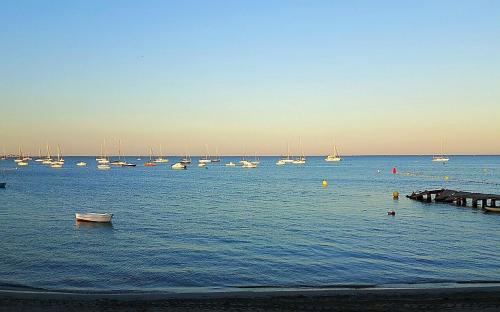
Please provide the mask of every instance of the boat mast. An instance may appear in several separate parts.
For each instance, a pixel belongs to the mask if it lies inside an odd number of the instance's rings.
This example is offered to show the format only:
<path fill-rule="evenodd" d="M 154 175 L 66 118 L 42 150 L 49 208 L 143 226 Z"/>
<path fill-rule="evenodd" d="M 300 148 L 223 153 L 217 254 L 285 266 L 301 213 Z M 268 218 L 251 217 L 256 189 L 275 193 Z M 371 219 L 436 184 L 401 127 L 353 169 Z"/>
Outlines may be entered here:
<path fill-rule="evenodd" d="M 121 140 L 119 140 L 118 151 L 118 161 L 121 161 Z"/>

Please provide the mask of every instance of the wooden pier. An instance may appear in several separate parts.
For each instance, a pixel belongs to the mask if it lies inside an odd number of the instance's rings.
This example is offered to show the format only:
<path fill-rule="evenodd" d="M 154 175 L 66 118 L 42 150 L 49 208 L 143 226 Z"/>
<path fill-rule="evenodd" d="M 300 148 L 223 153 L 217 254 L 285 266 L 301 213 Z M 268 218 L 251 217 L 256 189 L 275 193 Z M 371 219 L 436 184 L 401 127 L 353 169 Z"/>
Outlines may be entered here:
<path fill-rule="evenodd" d="M 434 197 L 434 202 L 454 204 L 458 206 L 467 206 L 468 202 L 470 202 L 471 207 L 476 208 L 480 205 L 483 209 L 500 212 L 500 195 L 490 194 L 475 193 L 444 189 L 440 189 L 436 190 L 427 190 L 419 192 L 414 192 L 406 197 L 411 199 L 426 202 L 432 202 Z M 497 200 L 499 205 L 497 207 Z"/>

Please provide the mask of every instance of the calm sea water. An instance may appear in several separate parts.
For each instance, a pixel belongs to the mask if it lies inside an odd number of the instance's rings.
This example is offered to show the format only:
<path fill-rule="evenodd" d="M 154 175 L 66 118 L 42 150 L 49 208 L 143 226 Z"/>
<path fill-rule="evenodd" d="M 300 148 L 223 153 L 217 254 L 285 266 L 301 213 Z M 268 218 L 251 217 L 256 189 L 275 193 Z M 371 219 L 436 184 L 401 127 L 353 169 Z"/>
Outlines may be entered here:
<path fill-rule="evenodd" d="M 275 157 L 263 158 L 259 169 L 248 169 L 211 165 L 206 170 L 195 165 L 184 171 L 172 171 L 169 165 L 147 168 L 140 165 L 135 168 L 114 168 L 109 171 L 97 171 L 94 158 L 67 157 L 65 168 L 56 170 L 31 161 L 29 167 L 0 173 L 0 179 L 8 183 L 6 190 L 0 190 L 0 286 L 16 285 L 55 290 L 92 291 L 146 291 L 223 288 L 254 286 L 313 287 L 352 284 L 376 284 L 475 281 L 500 281 L 500 214 L 485 213 L 480 210 L 443 204 L 429 204 L 412 201 L 403 197 L 415 190 L 445 187 L 471 191 L 500 193 L 500 157 L 474 157 L 456 156 L 446 165 L 432 163 L 429 157 L 346 157 L 341 164 L 328 164 L 318 157 L 309 157 L 307 165 L 278 167 Z M 81 211 L 114 213 L 112 225 L 76 224 L 73 213 Z M 13 168 L 14 161 L 0 161 L 0 168 Z M 78 168 L 74 165 L 81 160 L 87 161 L 90 167 Z M 401 192 L 400 201 L 392 200 L 392 191 Z M 322 188 L 322 179 L 329 180 L 329 187 Z M 387 211 L 395 209 L 396 217 L 387 216 Z M 236 161 L 240 158 L 224 158 L 221 162 Z M 400 174 L 391 174 L 392 167 L 397 167 Z"/>

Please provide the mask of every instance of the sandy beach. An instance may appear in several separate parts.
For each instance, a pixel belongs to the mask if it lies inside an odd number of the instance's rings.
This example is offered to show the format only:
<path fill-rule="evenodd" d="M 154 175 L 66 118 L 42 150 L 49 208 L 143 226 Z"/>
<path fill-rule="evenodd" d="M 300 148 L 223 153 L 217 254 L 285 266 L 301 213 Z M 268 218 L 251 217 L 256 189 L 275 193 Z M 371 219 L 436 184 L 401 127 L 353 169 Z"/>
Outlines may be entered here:
<path fill-rule="evenodd" d="M 89 294 L 9 290 L 0 290 L 0 311 L 189 311 L 376 311 L 500 311 L 499 284 L 462 287 L 399 288 L 337 289 L 305 290 L 268 290 L 225 292 L 191 293 L 151 293 Z"/>

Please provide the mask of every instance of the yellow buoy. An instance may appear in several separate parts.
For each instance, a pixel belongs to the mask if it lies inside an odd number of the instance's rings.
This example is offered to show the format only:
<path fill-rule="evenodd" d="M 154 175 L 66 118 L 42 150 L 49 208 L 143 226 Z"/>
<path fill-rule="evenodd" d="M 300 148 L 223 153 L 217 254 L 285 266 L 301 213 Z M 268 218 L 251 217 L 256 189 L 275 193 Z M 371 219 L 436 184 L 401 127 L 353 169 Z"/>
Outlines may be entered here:
<path fill-rule="evenodd" d="M 399 192 L 395 191 L 393 193 L 393 199 L 398 199 L 399 197 Z"/>
<path fill-rule="evenodd" d="M 446 181 L 450 179 L 448 178 L 450 177 L 446 176 L 444 178 Z"/>
<path fill-rule="evenodd" d="M 325 187 L 329 186 L 328 185 L 328 181 L 327 180 L 323 180 L 322 182 L 322 186 Z"/>

